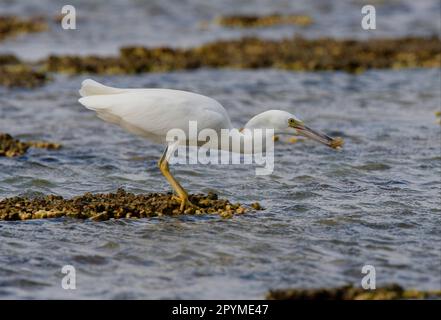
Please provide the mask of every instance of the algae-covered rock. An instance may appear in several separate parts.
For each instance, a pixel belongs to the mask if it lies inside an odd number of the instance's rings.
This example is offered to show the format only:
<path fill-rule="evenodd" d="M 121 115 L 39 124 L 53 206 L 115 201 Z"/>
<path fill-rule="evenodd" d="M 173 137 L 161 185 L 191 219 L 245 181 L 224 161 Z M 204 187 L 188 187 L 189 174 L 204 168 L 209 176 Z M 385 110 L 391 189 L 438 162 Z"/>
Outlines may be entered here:
<path fill-rule="evenodd" d="M 236 214 L 242 214 L 253 209 L 238 204 L 234 204 L 224 199 L 218 199 L 216 195 L 211 193 L 207 195 L 199 194 L 189 196 L 190 200 L 197 208 L 187 208 L 184 212 L 180 212 L 180 202 L 174 198 L 172 194 L 161 194 L 157 193 L 147 194 L 135 194 L 127 192 L 119 188 L 116 193 L 100 194 L 93 194 L 89 193 L 69 199 L 52 195 L 37 198 L 15 197 L 0 200 L 0 220 L 21 220 L 51 218 L 64 216 L 81 219 L 90 219 L 94 221 L 100 221 L 123 218 L 141 218 L 168 215 L 191 214 L 216 214 L 224 218 L 230 218 Z"/>
<path fill-rule="evenodd" d="M 13 55 L 5 54 L 0 56 L 0 85 L 8 87 L 22 87 L 31 88 L 39 86 L 45 83 L 49 78 L 45 72 L 35 70 L 29 65 L 21 61 L 20 59 Z"/>
<path fill-rule="evenodd" d="M 252 27 L 267 27 L 284 24 L 303 26 L 307 26 L 312 25 L 313 21 L 311 17 L 306 15 L 298 15 L 294 14 L 286 15 L 276 13 L 274 14 L 266 15 L 262 16 L 250 15 L 236 15 L 222 16 L 217 18 L 216 22 L 221 25 L 227 27 L 251 28 Z"/>
<path fill-rule="evenodd" d="M 430 291 L 406 290 L 397 284 L 391 284 L 372 290 L 367 290 L 350 285 L 334 288 L 302 289 L 282 289 L 272 290 L 267 294 L 266 298 L 270 300 L 385 300 L 408 299 L 441 299 L 441 291 Z"/>
<path fill-rule="evenodd" d="M 25 154 L 27 150 L 29 147 L 29 145 L 16 139 L 15 139 L 10 135 L 6 133 L 0 133 L 0 156 L 12 157 L 19 156 Z"/>
<path fill-rule="evenodd" d="M 271 68 L 295 71 L 305 71 L 340 70 L 352 73 L 359 73 L 369 69 L 432 68 L 441 68 L 441 43 L 438 37 L 412 37 L 393 39 L 343 40 L 329 38 L 309 39 L 298 37 L 279 40 L 272 40 L 249 37 L 241 39 L 216 41 L 192 48 L 176 48 L 160 47 L 156 48 L 136 47 L 122 47 L 118 56 L 100 56 L 96 55 L 82 56 L 51 56 L 33 65 L 23 62 L 11 55 L 0 55 L 0 85 L 11 87 L 35 87 L 43 84 L 50 79 L 47 72 L 60 72 L 70 74 L 106 74 L 110 75 L 135 74 L 150 72 L 165 72 L 179 70 L 189 70 L 201 68 L 223 68 L 246 69 Z"/>
<path fill-rule="evenodd" d="M 199 47 L 184 49 L 163 47 L 159 48 L 131 47 L 121 48 L 119 57 L 81 56 L 51 56 L 45 62 L 46 71 L 73 73 L 122 74 L 133 74 L 145 72 L 151 72 L 194 69 L 199 68 L 235 68 L 242 69 L 273 68 L 299 71 L 340 70 L 355 73 L 370 69 L 429 67 L 441 67 L 441 41 L 436 37 L 429 38 L 411 37 L 395 39 L 373 39 L 364 41 L 354 40 L 339 40 L 330 38 L 314 39 L 307 39 L 295 37 L 282 40 L 273 40 L 254 38 L 246 38 L 234 40 L 225 40 L 209 43 Z"/>
<path fill-rule="evenodd" d="M 27 141 L 29 142 L 25 142 L 31 147 L 44 149 L 53 150 L 57 150 L 61 148 L 61 144 L 59 143 L 44 141 Z"/>
<path fill-rule="evenodd" d="M 44 72 L 32 70 L 34 69 L 29 66 L 24 64 L 10 64 L 8 65 L 0 65 L 0 85 L 7 87 L 15 87 L 32 88 L 40 86 L 44 84 L 49 79 L 48 75 Z"/>
<path fill-rule="evenodd" d="M 44 62 L 44 66 L 45 70 L 53 72 L 59 72 L 71 74 L 89 73 L 104 74 L 115 74 L 136 73 L 130 71 L 129 66 L 123 59 L 116 57 L 86 56 L 71 56 L 49 56 Z"/>
<path fill-rule="evenodd" d="M 0 16 L 0 41 L 5 39 L 11 37 L 24 33 L 31 33 L 45 31 L 49 28 L 45 20 L 39 17 L 33 18 L 22 18 L 14 16 Z"/>
<path fill-rule="evenodd" d="M 0 66 L 14 64 L 19 64 L 21 63 L 20 59 L 18 59 L 15 55 L 9 54 L 2 54 L 4 55 L 0 55 Z"/>
<path fill-rule="evenodd" d="M 0 133 L 0 157 L 2 156 L 11 157 L 20 156 L 26 153 L 30 146 L 31 147 L 42 148 L 46 149 L 53 150 L 61 148 L 61 144 L 57 143 L 42 141 L 35 141 L 23 142 L 18 140 L 14 138 L 10 135 L 6 133 Z"/>

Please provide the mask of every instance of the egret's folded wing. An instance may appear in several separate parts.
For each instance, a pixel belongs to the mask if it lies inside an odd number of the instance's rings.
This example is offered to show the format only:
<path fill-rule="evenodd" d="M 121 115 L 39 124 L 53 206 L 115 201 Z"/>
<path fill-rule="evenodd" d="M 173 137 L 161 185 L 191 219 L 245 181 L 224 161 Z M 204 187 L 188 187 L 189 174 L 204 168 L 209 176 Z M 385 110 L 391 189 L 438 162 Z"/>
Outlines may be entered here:
<path fill-rule="evenodd" d="M 95 95 L 104 95 L 122 93 L 126 91 L 125 89 L 121 89 L 108 86 L 106 86 L 91 79 L 87 79 L 82 82 L 81 87 L 79 91 L 80 95 L 83 97 Z"/>
<path fill-rule="evenodd" d="M 187 134 L 189 120 L 196 120 L 206 125 L 209 120 L 218 122 L 218 119 L 214 119 L 211 112 L 210 119 L 206 119 L 202 122 L 200 118 L 205 116 L 201 108 L 197 108 L 195 99 L 190 99 L 185 95 L 180 96 L 175 94 L 171 96 L 171 92 L 164 91 L 161 89 L 147 89 L 142 91 L 105 95 L 94 95 L 81 98 L 79 102 L 87 108 L 95 111 L 100 118 L 106 121 L 120 125 L 129 131 L 139 135 L 151 137 L 153 135 L 160 136 L 164 138 L 170 129 L 181 129 Z"/>
<path fill-rule="evenodd" d="M 165 142 L 167 134 L 173 129 L 180 129 L 190 140 L 196 137 L 189 137 L 189 121 L 197 121 L 197 131 L 207 128 L 213 129 L 220 133 L 221 129 L 228 129 L 232 127 L 227 113 L 220 103 L 213 99 L 202 95 L 184 91 L 168 89 L 120 89 L 123 93 L 92 95 L 81 98 L 79 102 L 89 109 L 94 110 L 101 119 L 118 125 L 133 133 L 161 143 Z"/>

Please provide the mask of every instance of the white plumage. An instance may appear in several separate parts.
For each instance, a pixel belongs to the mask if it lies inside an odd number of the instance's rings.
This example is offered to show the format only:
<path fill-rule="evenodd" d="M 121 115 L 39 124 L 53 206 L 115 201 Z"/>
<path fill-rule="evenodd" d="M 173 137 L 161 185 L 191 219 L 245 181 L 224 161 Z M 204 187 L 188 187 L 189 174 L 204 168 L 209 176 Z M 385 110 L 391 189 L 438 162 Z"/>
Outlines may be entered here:
<path fill-rule="evenodd" d="M 253 150 L 244 151 L 243 145 L 254 145 L 255 136 L 244 134 L 233 128 L 229 117 L 226 111 L 220 103 L 213 99 L 199 94 L 179 90 L 161 89 L 126 89 L 109 87 L 87 78 L 81 85 L 79 102 L 87 108 L 96 112 L 99 117 L 106 121 L 119 125 L 129 131 L 158 143 L 168 143 L 165 151 L 158 164 L 161 171 L 178 195 L 181 201 L 181 210 L 193 205 L 188 201 L 188 194 L 169 172 L 168 162 L 169 158 L 179 144 L 183 144 L 188 142 L 198 145 L 198 141 L 190 141 L 189 126 L 190 121 L 196 121 L 198 133 L 204 129 L 212 129 L 221 137 L 221 129 L 227 129 L 235 132 L 237 141 L 242 141 L 234 147 L 214 143 L 208 147 L 216 149 L 221 148 L 228 151 L 239 152 L 253 152 Z M 270 110 L 254 116 L 245 126 L 246 129 L 272 129 L 274 134 L 303 135 L 332 147 L 340 146 L 341 142 L 306 127 L 303 122 L 290 113 L 279 110 Z M 183 141 L 166 142 L 167 133 L 173 129 L 179 129 L 183 131 L 187 138 Z M 273 138 L 266 136 L 266 140 Z"/>
<path fill-rule="evenodd" d="M 220 132 L 221 129 L 231 129 L 232 125 L 226 111 L 219 102 L 211 98 L 191 92 L 167 89 L 121 89 L 105 86 L 95 81 L 88 79 L 83 82 L 80 91 L 81 97 L 78 101 L 87 108 L 95 111 L 99 117 L 106 121 L 117 124 L 135 134 L 140 135 L 158 143 L 165 143 L 165 138 L 168 131 L 175 128 L 180 128 L 187 133 L 189 121 L 194 120 L 198 122 L 198 129 L 210 128 Z"/>

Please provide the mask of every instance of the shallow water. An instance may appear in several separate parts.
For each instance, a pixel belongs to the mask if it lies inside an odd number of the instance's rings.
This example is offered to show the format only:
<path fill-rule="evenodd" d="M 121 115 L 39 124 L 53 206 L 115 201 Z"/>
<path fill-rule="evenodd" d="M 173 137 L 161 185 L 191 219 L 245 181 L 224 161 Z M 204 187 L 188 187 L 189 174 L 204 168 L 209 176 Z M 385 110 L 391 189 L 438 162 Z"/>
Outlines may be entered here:
<path fill-rule="evenodd" d="M 126 220 L 97 223 L 65 219 L 19 222 L 0 222 L 0 285 L 2 297 L 27 298 L 79 297 L 85 298 L 262 298 L 269 288 L 334 286 L 351 282 L 360 283 L 362 265 L 371 264 L 376 267 L 378 283 L 397 282 L 405 286 L 423 289 L 440 289 L 440 275 L 440 127 L 435 122 L 433 111 L 439 107 L 439 70 L 372 71 L 356 76 L 340 73 L 296 73 L 268 70 L 246 72 L 201 70 L 201 71 L 121 77 L 95 77 L 98 81 L 109 82 L 117 86 L 166 87 L 190 90 L 213 96 L 224 104 L 237 127 L 253 115 L 268 108 L 279 108 L 291 111 L 315 127 L 345 138 L 347 146 L 339 153 L 312 142 L 279 143 L 276 148 L 275 170 L 272 175 L 256 177 L 252 166 L 179 165 L 174 167 L 177 177 L 193 192 L 217 191 L 222 197 L 245 203 L 260 201 L 267 210 L 225 220 L 215 217 L 169 217 L 141 220 Z M 99 192 L 115 191 L 118 186 L 134 192 L 168 191 L 168 186 L 155 166 L 162 148 L 105 123 L 78 104 L 75 91 L 83 78 L 58 76 L 56 81 L 39 90 L 2 90 L 0 126 L 2 130 L 24 139 L 29 137 L 60 141 L 65 147 L 58 151 L 33 149 L 26 155 L 17 159 L 0 158 L 0 193 L 1 197 L 53 193 L 68 197 L 88 191 Z M 61 266 L 72 263 L 77 269 L 77 290 L 69 292 L 60 288 Z"/>
<path fill-rule="evenodd" d="M 322 0 L 295 1 L 287 0 L 226 0 L 222 1 L 192 0 L 179 1 L 175 0 L 132 1 L 104 0 L 75 0 L 67 3 L 75 6 L 77 15 L 77 30 L 63 30 L 59 24 L 51 24 L 49 32 L 38 33 L 31 36 L 24 36 L 0 43 L 0 52 L 11 52 L 23 58 L 32 60 L 44 58 L 49 54 L 89 54 L 116 55 L 121 46 L 141 45 L 154 47 L 159 46 L 186 47 L 199 45 L 209 41 L 247 36 L 256 36 L 273 39 L 291 37 L 295 34 L 307 37 L 368 38 L 413 35 L 440 35 L 441 23 L 439 16 L 441 5 L 438 0 L 426 0 L 370 1 L 369 4 L 375 5 L 377 14 L 377 30 L 367 31 L 361 28 L 361 9 L 367 2 L 359 0 L 334 1 Z M 217 16 L 243 14 L 260 15 L 271 14 L 275 12 L 310 15 L 315 23 L 307 27 L 288 25 L 282 25 L 269 28 L 255 28 L 249 29 L 223 28 L 214 22 Z M 24 0 L 10 0 L 0 3 L 0 13 L 30 16 L 40 15 L 49 18 L 60 14 L 62 6 L 66 3 L 55 0 L 28 1 Z"/>
<path fill-rule="evenodd" d="M 176 175 L 191 192 L 215 191 L 222 197 L 242 203 L 260 202 L 267 210 L 235 217 L 229 220 L 210 216 L 194 217 L 190 216 L 96 222 L 65 219 L 8 222 L 0 221 L 0 298 L 263 298 L 268 289 L 288 287 L 322 287 L 361 282 L 361 266 L 368 264 L 376 266 L 377 285 L 393 282 L 419 289 L 441 289 L 440 177 L 441 169 L 441 128 L 435 121 L 434 112 L 440 108 L 440 70 L 371 71 L 358 75 L 335 72 L 300 73 L 270 70 L 247 71 L 215 70 L 110 77 L 94 76 L 95 80 L 121 87 L 163 87 L 195 91 L 215 98 L 223 104 L 238 128 L 252 116 L 270 108 L 291 111 L 314 127 L 346 140 L 345 148 L 339 153 L 312 142 L 280 143 L 276 145 L 275 169 L 273 175 L 256 177 L 253 166 L 180 165 L 172 167 Z M 306 36 L 367 37 L 433 33 L 439 26 L 439 1 L 394 1 L 380 7 L 388 19 L 378 20 L 383 25 L 374 34 L 360 31 L 359 2 L 306 1 L 304 5 L 289 1 L 261 1 L 253 7 L 243 2 L 203 5 L 197 0 L 172 4 L 168 1 L 142 3 L 134 0 L 127 11 L 96 5 L 103 10 L 94 21 L 86 19 L 95 12 L 83 9 L 85 24 L 72 34 L 58 30 L 9 40 L 0 44 L 0 51 L 14 52 L 26 58 L 35 59 L 51 53 L 114 53 L 121 44 L 159 45 L 192 45 L 219 38 L 254 34 L 273 37 L 291 35 L 294 30 Z M 0 88 L 0 130 L 22 139 L 44 139 L 63 143 L 64 148 L 54 151 L 33 148 L 21 158 L 0 158 L 0 198 L 22 195 L 56 194 L 69 197 L 88 192 L 112 192 L 121 187 L 133 192 L 164 192 L 170 189 L 155 165 L 163 149 L 101 121 L 77 102 L 80 83 L 85 77 L 54 76 L 56 80 L 43 87 L 32 90 Z M 318 23 L 310 28 L 284 27 L 253 30 L 226 30 L 212 25 L 207 31 L 198 27 L 201 20 L 209 20 L 219 13 L 269 13 L 281 8 L 312 15 Z M 8 6 L 1 5 L 2 12 L 36 14 L 58 9 L 58 2 L 46 0 L 37 2 L 10 1 Z M 77 272 L 77 289 L 69 292 L 61 288 L 61 267 L 67 264 L 75 265 Z M 146 21 L 144 15 L 152 12 L 161 13 Z M 343 10 L 354 10 L 352 15 L 341 15 Z M 123 15 L 115 28 L 116 13 Z"/>

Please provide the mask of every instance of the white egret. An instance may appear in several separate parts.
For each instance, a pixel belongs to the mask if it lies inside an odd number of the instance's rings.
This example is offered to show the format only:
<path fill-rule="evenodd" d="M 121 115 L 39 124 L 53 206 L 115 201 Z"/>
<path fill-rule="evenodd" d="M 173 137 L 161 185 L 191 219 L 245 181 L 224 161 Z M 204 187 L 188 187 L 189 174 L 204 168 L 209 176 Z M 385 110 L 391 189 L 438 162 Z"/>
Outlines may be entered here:
<path fill-rule="evenodd" d="M 226 111 L 220 103 L 209 97 L 190 92 L 167 89 L 126 89 L 109 87 L 87 78 L 83 83 L 79 92 L 82 97 L 78 101 L 87 108 L 95 111 L 99 117 L 108 122 L 117 124 L 129 131 L 155 142 L 167 145 L 163 154 L 158 163 L 159 169 L 177 194 L 183 211 L 187 206 L 192 206 L 188 198 L 188 193 L 173 176 L 169 170 L 169 158 L 180 144 L 186 144 L 190 141 L 167 142 L 166 137 L 168 132 L 173 129 L 180 129 L 187 133 L 189 126 L 189 121 L 197 121 L 198 130 L 211 129 L 220 134 L 222 129 L 237 130 L 237 134 L 241 135 L 240 130 L 234 129 Z M 302 135 L 336 149 L 342 145 L 342 140 L 338 138 L 334 139 L 322 133 L 313 130 L 308 127 L 291 113 L 279 110 L 270 110 L 255 116 L 245 125 L 244 129 L 273 129 L 276 135 Z M 244 150 L 237 150 L 231 149 L 227 151 L 244 153 Z M 199 145 L 198 140 L 195 145 Z"/>

